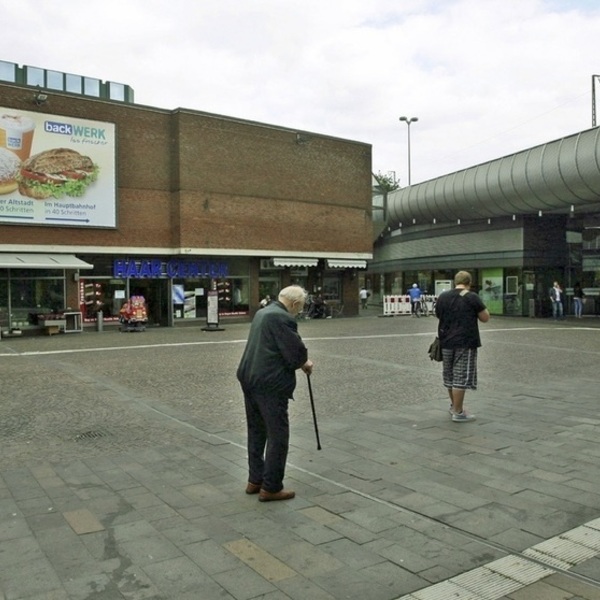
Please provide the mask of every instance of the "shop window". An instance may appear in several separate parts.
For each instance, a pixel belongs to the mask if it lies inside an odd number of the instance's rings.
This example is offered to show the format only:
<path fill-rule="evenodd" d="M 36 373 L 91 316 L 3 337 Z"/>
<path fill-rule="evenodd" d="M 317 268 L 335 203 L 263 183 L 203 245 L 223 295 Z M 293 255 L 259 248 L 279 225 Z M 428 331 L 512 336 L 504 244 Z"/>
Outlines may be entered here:
<path fill-rule="evenodd" d="M 82 279 L 80 282 L 80 308 L 84 322 L 91 322 L 96 320 L 99 311 L 102 311 L 104 321 L 118 321 L 120 309 L 127 300 L 125 293 L 126 289 L 125 282 L 120 280 Z"/>
<path fill-rule="evenodd" d="M 518 292 L 518 276 L 506 276 L 506 295 L 516 295 Z"/>
<path fill-rule="evenodd" d="M 210 279 L 174 279 L 172 287 L 172 293 L 173 313 L 175 320 L 184 319 L 202 318 L 206 316 L 207 293 L 210 288 Z"/>
<path fill-rule="evenodd" d="M 523 284 L 523 274 L 521 270 L 516 268 L 508 268 L 504 270 L 505 279 L 504 302 L 504 315 L 522 316 L 524 313 L 523 309 L 525 305 L 525 292 Z"/>
<path fill-rule="evenodd" d="M 206 318 L 207 314 L 207 296 L 212 284 L 210 279 L 174 279 L 172 287 L 173 314 L 175 319 Z M 247 278 L 221 278 L 213 281 L 218 293 L 219 316 L 226 316 L 247 315 L 249 310 L 249 283 Z"/>
<path fill-rule="evenodd" d="M 10 307 L 12 327 L 24 327 L 28 325 L 35 325 L 37 321 L 36 314 L 58 312 L 65 309 L 64 279 L 11 279 L 9 286 L 10 292 Z"/>
<path fill-rule="evenodd" d="M 335 300 L 340 301 L 341 299 L 341 291 L 340 278 L 339 274 L 334 276 L 324 276 L 323 281 L 322 296 L 325 301 Z"/>
<path fill-rule="evenodd" d="M 248 314 L 249 308 L 249 283 L 247 278 L 232 278 L 216 280 L 217 290 L 219 294 L 219 315 L 223 316 L 244 315 Z"/>
<path fill-rule="evenodd" d="M 20 269 L 16 268 L 10 270 L 10 277 L 13 281 L 19 279 L 30 279 L 53 278 L 56 276 L 57 269 Z"/>
<path fill-rule="evenodd" d="M 9 320 L 8 297 L 8 282 L 5 277 L 3 277 L 0 269 L 0 328 L 4 329 L 9 326 Z"/>
<path fill-rule="evenodd" d="M 297 285 L 301 287 L 306 290 L 308 290 L 308 277 L 306 276 L 294 276 L 296 277 L 292 277 L 290 281 L 290 285 Z M 277 297 L 278 293 L 281 290 L 277 290 L 277 293 L 275 297 Z"/>
<path fill-rule="evenodd" d="M 280 277 L 260 277 L 259 282 L 259 301 L 269 296 L 271 300 L 277 299 L 281 286 Z"/>

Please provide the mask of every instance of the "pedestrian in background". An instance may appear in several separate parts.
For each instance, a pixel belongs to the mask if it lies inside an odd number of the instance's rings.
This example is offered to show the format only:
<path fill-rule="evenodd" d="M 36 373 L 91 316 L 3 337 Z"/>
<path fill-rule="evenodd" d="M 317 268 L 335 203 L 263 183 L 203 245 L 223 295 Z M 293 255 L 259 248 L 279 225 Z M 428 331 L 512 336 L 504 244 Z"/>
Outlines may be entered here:
<path fill-rule="evenodd" d="M 301 369 L 308 374 L 312 373 L 313 363 L 308 358 L 308 351 L 297 330 L 296 315 L 303 309 L 308 293 L 299 286 L 291 285 L 280 291 L 278 299 L 256 313 L 251 325 L 247 343 L 237 370 L 237 377 L 243 390 L 247 422 L 247 439 L 249 474 L 246 493 L 259 495 L 259 502 L 287 500 L 296 496 L 293 491 L 284 489 L 283 482 L 289 445 L 289 427 L 288 404 L 296 386 L 296 370 Z"/>
<path fill-rule="evenodd" d="M 564 314 L 563 301 L 564 293 L 558 281 L 554 281 L 553 287 L 551 288 L 549 293 L 552 306 L 552 312 L 554 320 L 564 319 Z"/>
<path fill-rule="evenodd" d="M 359 292 L 359 297 L 362 309 L 366 309 L 367 307 L 368 300 L 369 294 L 366 288 L 362 287 Z"/>
<path fill-rule="evenodd" d="M 575 318 L 582 318 L 584 293 L 579 282 L 574 284 L 573 294 L 574 308 L 574 312 Z"/>
<path fill-rule="evenodd" d="M 271 299 L 270 295 L 267 294 L 260 302 L 260 307 L 263 308 L 267 306 L 271 303 Z"/>
<path fill-rule="evenodd" d="M 480 297 L 475 293 L 470 291 L 472 280 L 470 273 L 466 271 L 459 271 L 454 278 L 455 288 L 441 293 L 437 300 L 435 309 L 438 320 L 438 336 L 442 350 L 443 383 L 448 391 L 450 402 L 450 412 L 453 422 L 465 422 L 474 420 L 475 416 L 467 413 L 463 406 L 466 389 L 477 390 L 477 352 L 481 344 L 478 323 L 489 321 L 490 314 Z"/>
<path fill-rule="evenodd" d="M 417 283 L 413 283 L 411 288 L 408 293 L 410 297 L 411 305 L 411 310 L 412 316 L 420 317 L 419 316 L 417 309 L 418 304 L 420 304 L 422 296 L 422 292 Z"/>

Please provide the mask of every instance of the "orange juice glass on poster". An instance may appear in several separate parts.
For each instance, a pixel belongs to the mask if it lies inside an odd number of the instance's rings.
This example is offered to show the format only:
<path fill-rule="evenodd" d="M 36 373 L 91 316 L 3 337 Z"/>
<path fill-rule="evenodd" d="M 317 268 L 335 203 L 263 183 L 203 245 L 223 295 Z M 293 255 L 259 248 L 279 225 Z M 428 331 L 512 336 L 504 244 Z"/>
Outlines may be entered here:
<path fill-rule="evenodd" d="M 35 126 L 34 120 L 26 116 L 10 114 L 0 114 L 0 147 L 6 148 L 14 153 L 19 157 L 21 161 L 25 161 L 30 156 Z"/>

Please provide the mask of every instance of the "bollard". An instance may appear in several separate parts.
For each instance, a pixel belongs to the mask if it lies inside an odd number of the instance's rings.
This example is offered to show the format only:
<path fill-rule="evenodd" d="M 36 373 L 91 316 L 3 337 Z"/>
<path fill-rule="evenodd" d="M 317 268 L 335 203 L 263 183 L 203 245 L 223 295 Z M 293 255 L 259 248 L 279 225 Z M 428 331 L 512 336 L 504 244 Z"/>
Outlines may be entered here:
<path fill-rule="evenodd" d="M 103 311 L 101 310 L 97 312 L 96 329 L 99 333 L 103 331 Z"/>

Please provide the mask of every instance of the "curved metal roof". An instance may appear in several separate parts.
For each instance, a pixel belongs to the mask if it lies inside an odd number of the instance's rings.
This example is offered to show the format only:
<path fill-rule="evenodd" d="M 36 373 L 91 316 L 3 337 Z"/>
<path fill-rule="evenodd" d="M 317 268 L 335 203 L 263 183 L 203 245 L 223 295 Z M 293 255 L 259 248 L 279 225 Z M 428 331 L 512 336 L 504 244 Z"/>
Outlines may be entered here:
<path fill-rule="evenodd" d="M 600 128 L 594 128 L 579 133 L 431 180 L 388 193 L 387 220 L 389 224 L 407 223 L 441 222 L 462 219 L 477 219 L 540 212 L 567 212 L 573 207 L 597 204 L 600 200 Z"/>

